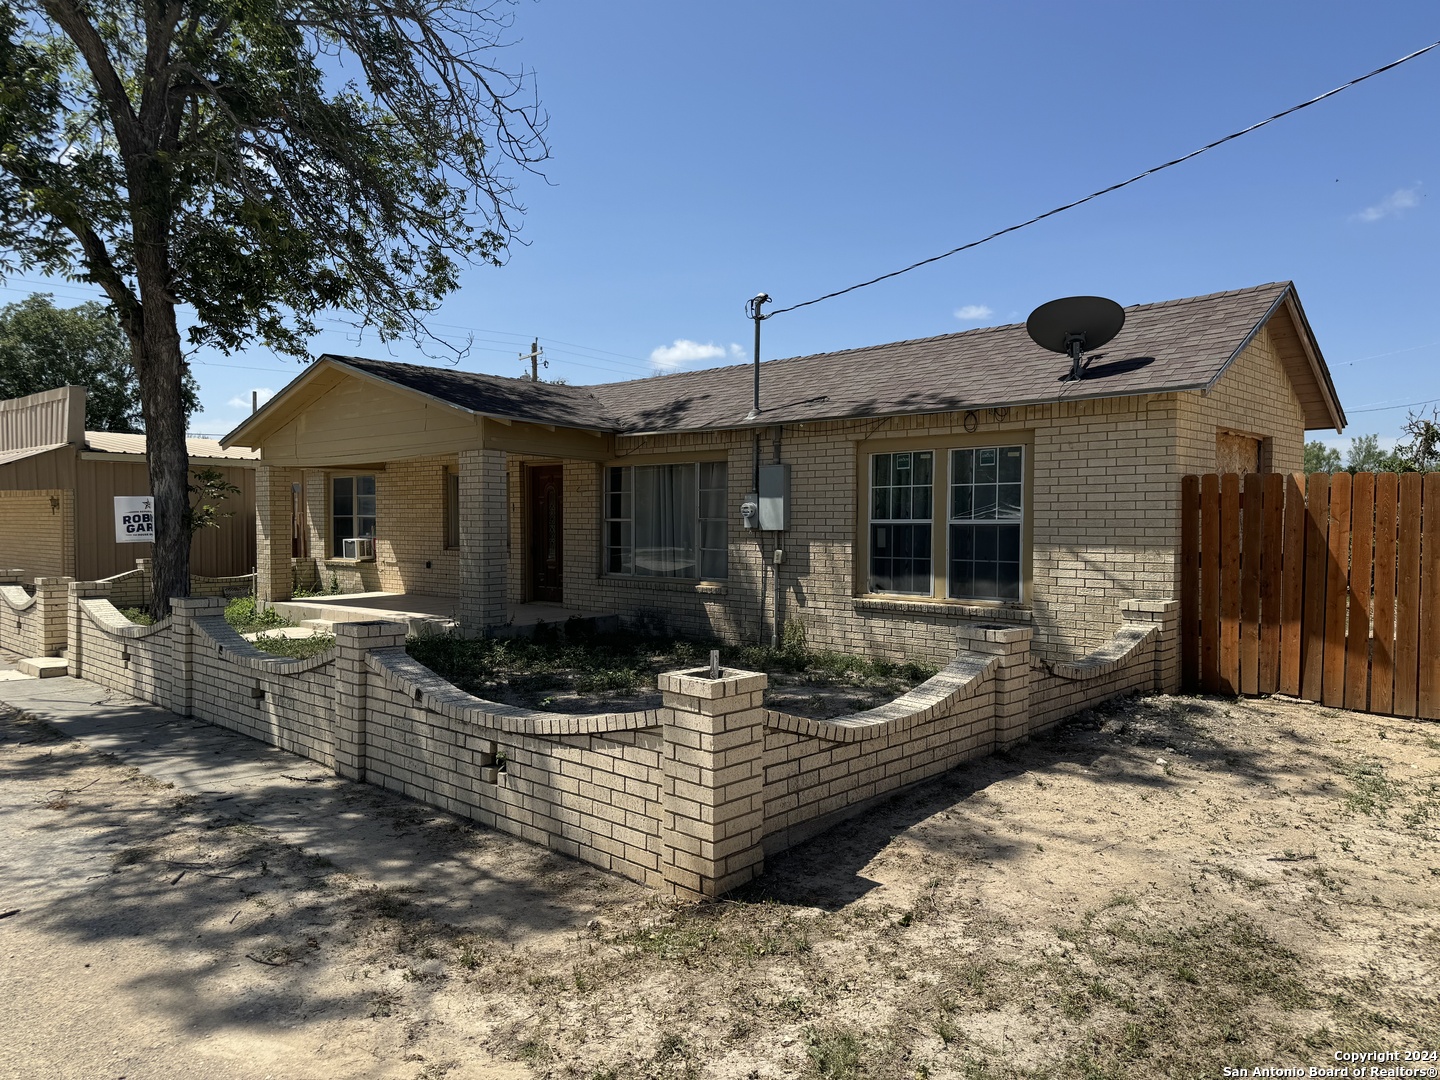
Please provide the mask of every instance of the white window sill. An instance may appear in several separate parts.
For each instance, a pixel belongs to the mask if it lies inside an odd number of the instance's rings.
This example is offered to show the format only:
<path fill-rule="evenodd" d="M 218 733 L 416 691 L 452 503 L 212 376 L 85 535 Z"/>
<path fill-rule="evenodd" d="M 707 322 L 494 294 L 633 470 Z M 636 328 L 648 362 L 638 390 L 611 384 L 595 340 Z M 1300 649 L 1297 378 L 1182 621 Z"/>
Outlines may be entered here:
<path fill-rule="evenodd" d="M 330 557 L 323 560 L 325 566 L 347 567 L 376 562 L 373 556 L 371 557 L 356 558 Z"/>
<path fill-rule="evenodd" d="M 962 601 L 898 594 L 872 594 L 852 597 L 852 605 L 857 613 L 873 612 L 878 613 L 915 614 L 959 618 L 980 618 L 1001 619 L 1027 623 L 1033 620 L 1033 611 L 1027 606 L 1013 602 L 993 601 Z"/>
<path fill-rule="evenodd" d="M 728 591 L 728 583 L 724 581 L 639 576 L 615 574 L 600 574 L 600 581 L 636 586 L 657 588 L 669 591 L 692 592 L 701 595 L 726 595 Z"/>

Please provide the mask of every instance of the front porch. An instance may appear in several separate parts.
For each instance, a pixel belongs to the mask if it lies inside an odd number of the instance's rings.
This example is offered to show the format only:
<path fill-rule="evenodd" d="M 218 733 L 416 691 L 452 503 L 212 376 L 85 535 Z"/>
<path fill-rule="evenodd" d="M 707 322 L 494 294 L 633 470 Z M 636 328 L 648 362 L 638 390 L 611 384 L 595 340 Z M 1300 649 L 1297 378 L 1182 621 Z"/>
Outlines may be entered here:
<path fill-rule="evenodd" d="M 366 592 L 275 601 L 269 605 L 290 621 L 300 625 L 329 624 L 353 622 L 384 621 L 406 625 L 409 636 L 454 632 L 461 628 L 461 601 L 459 597 L 415 593 Z M 618 613 L 595 612 L 563 604 L 533 602 L 506 605 L 504 621 L 491 628 L 490 637 L 523 637 L 533 635 L 540 626 L 568 625 L 579 619 L 589 630 L 606 631 L 619 628 Z"/>

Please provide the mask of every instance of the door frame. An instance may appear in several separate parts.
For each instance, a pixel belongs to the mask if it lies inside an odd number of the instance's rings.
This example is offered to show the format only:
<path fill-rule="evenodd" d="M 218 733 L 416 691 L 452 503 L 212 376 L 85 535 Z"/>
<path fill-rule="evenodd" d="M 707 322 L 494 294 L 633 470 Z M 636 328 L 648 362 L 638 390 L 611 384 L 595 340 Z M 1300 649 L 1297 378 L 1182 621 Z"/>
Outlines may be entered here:
<path fill-rule="evenodd" d="M 563 462 L 526 463 L 524 480 L 525 502 L 522 522 L 523 566 L 522 594 L 523 602 L 564 603 L 565 554 L 564 545 L 564 517 L 565 511 Z M 559 496 L 559 589 L 560 595 L 558 599 L 541 599 L 538 595 L 537 571 L 535 559 L 537 537 L 535 523 L 536 475 L 543 470 L 553 470 L 558 478 Z"/>

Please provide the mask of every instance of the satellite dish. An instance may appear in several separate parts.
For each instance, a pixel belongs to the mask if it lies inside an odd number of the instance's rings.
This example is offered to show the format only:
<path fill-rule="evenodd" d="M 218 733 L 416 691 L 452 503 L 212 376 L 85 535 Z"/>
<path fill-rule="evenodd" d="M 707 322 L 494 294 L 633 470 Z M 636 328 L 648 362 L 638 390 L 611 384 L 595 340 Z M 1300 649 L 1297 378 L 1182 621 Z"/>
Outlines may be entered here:
<path fill-rule="evenodd" d="M 1071 356 L 1072 363 L 1069 380 L 1079 380 L 1089 361 L 1081 360 L 1084 353 L 1098 349 L 1112 340 L 1123 328 L 1125 317 L 1123 308 L 1113 300 L 1095 296 L 1075 296 L 1057 299 L 1043 304 L 1032 312 L 1026 323 L 1027 332 L 1035 343 L 1046 350 Z"/>

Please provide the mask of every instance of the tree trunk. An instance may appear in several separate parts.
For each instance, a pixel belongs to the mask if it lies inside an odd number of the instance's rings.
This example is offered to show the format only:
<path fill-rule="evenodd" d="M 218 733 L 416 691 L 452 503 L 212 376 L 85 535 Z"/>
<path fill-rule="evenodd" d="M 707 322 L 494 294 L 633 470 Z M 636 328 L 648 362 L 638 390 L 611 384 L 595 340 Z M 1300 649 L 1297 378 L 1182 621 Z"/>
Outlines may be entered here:
<path fill-rule="evenodd" d="M 139 376 L 151 492 L 155 500 L 155 541 L 153 551 L 153 594 L 150 613 L 157 619 L 169 614 L 171 597 L 188 597 L 190 588 L 189 467 L 181 389 L 183 357 L 173 303 L 152 298 L 157 289 L 145 300 L 142 336 L 136 348 L 135 366 Z"/>

